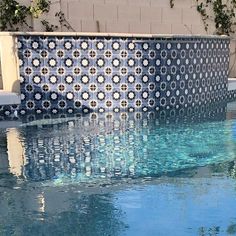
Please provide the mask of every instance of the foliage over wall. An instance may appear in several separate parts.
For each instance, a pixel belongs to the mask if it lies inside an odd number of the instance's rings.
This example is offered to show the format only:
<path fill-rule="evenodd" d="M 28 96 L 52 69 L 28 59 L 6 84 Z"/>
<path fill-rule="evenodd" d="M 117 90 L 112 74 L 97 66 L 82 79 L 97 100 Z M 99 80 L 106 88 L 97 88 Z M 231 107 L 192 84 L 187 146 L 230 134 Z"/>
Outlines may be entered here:
<path fill-rule="evenodd" d="M 0 31 L 18 31 L 25 27 L 29 31 L 33 30 L 32 26 L 27 22 L 33 18 L 37 18 L 41 17 L 44 13 L 48 13 L 50 10 L 51 0 L 31 0 L 30 6 L 26 6 L 20 3 L 16 0 L 1 0 L 0 5 Z M 63 26 L 70 30 L 74 31 L 70 24 L 65 20 L 64 13 L 60 11 L 54 16 L 58 18 L 58 23 Z M 58 25 L 54 25 L 44 19 L 41 19 L 41 23 L 45 31 L 54 31 L 58 29 Z"/>
<path fill-rule="evenodd" d="M 204 25 L 206 32 L 208 31 L 209 21 L 213 21 L 215 24 L 216 31 L 215 33 L 220 35 L 224 34 L 225 35 L 229 35 L 236 32 L 235 31 L 236 19 L 235 20 L 236 12 L 236 0 L 195 0 L 196 2 L 196 9 L 201 15 Z M 174 6 L 174 1 L 176 0 L 170 0 L 170 7 L 173 8 Z M 213 12 L 213 15 L 208 12 Z"/>
<path fill-rule="evenodd" d="M 42 26 L 43 26 L 45 31 L 53 31 L 57 30 L 61 26 L 63 26 L 69 30 L 74 31 L 74 30 L 71 26 L 66 20 L 62 11 L 56 13 L 55 17 L 57 17 L 59 26 L 58 25 L 53 25 L 45 19 L 41 17 L 44 13 L 48 13 L 50 10 L 51 0 L 31 0 L 30 6 L 26 6 L 20 3 L 16 0 L 1 0 L 0 5 L 0 31 L 17 31 L 24 28 L 30 31 L 33 29 L 30 23 L 28 23 L 30 19 L 40 17 Z M 236 12 L 236 0 L 196 0 L 196 10 L 201 14 L 202 18 L 206 32 L 208 31 L 210 21 L 214 22 L 216 30 L 215 34 L 224 34 L 229 35 L 235 32 L 236 20 L 235 21 Z M 171 9 L 176 4 L 174 3 L 178 4 L 178 0 L 169 0 Z M 209 13 L 213 11 L 213 14 Z"/>
<path fill-rule="evenodd" d="M 0 30 L 3 31 L 18 31 L 20 28 L 24 26 L 30 30 L 32 30 L 32 26 L 28 24 L 27 19 L 27 18 L 31 16 L 32 17 L 37 18 L 43 14 L 44 13 L 49 12 L 50 8 L 50 4 L 51 2 L 47 0 L 33 0 L 31 5 L 27 7 L 27 6 L 19 4 L 20 3 L 15 0 L 2 0 L 0 3 Z"/>

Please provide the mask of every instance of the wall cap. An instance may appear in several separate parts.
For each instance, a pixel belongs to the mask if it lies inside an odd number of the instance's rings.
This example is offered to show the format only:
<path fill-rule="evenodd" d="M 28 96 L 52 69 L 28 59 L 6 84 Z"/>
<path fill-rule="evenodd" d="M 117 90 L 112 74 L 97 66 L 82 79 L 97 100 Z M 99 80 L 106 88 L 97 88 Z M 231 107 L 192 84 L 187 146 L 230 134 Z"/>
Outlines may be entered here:
<path fill-rule="evenodd" d="M 142 34 L 122 33 L 106 33 L 86 32 L 0 32 L 0 37 L 3 36 L 73 36 L 102 37 L 117 37 L 138 38 L 187 38 L 215 38 L 220 39 L 224 38 L 229 39 L 230 37 L 226 35 L 196 35 L 176 34 Z"/>

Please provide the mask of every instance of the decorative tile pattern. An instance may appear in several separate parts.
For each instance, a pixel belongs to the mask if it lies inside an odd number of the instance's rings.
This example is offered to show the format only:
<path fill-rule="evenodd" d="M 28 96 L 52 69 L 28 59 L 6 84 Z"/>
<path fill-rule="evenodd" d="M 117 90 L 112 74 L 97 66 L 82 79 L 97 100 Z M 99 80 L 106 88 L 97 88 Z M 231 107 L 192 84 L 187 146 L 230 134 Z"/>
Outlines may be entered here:
<path fill-rule="evenodd" d="M 232 90 L 228 91 L 227 97 L 227 101 L 229 102 L 234 101 L 236 100 L 236 90 Z"/>
<path fill-rule="evenodd" d="M 20 109 L 21 115 L 35 110 L 37 114 L 48 112 L 55 114 L 59 112 L 73 113 L 77 111 L 87 112 L 92 111 L 104 112 L 109 111 L 133 111 L 138 110 L 147 111 L 186 107 L 221 101 L 227 97 L 227 84 L 229 56 L 229 39 L 223 38 L 149 38 L 138 38 L 74 37 L 61 37 L 19 36 L 18 43 L 20 64 L 21 94 L 22 103 Z"/>
<path fill-rule="evenodd" d="M 18 111 L 20 107 L 19 105 L 2 105 L 4 106 L 0 106 L 0 121 L 3 120 L 7 119 L 5 118 L 10 119 L 17 119 Z"/>

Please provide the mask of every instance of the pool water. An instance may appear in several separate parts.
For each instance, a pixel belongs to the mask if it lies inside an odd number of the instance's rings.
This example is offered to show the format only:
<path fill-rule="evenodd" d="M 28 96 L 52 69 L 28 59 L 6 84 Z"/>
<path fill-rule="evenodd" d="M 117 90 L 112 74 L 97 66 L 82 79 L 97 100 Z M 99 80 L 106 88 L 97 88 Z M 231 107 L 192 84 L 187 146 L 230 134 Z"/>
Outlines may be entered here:
<path fill-rule="evenodd" d="M 83 116 L 65 117 L 51 119 L 46 116 L 42 119 L 33 119 L 29 117 L 16 122 L 0 122 L 0 235 L 117 235 L 236 235 L 236 118 L 236 104 L 224 104 L 212 111 L 205 110 L 186 115 L 169 115 L 152 112 L 148 113 L 91 114 Z"/>

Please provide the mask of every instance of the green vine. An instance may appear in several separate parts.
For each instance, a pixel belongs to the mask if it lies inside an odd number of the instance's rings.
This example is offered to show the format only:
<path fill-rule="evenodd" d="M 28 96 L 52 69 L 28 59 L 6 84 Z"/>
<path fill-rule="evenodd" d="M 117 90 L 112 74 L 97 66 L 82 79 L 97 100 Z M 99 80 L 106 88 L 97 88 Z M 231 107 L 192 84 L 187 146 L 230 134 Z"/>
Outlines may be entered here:
<path fill-rule="evenodd" d="M 48 13 L 50 9 L 50 4 L 52 3 L 48 0 L 33 0 L 33 1 L 30 7 L 29 8 L 30 12 L 34 18 L 38 18 L 39 17 L 44 13 Z"/>
<path fill-rule="evenodd" d="M 49 12 L 51 2 L 48 0 L 32 0 L 32 1 L 31 5 L 27 7 L 27 6 L 19 4 L 20 3 L 15 0 L 1 0 L 0 5 L 0 30 L 3 31 L 17 31 L 24 26 L 25 26 L 30 30 L 34 29 L 27 22 L 27 18 L 30 17 L 36 18 L 40 17 L 43 13 L 45 13 Z"/>
<path fill-rule="evenodd" d="M 208 31 L 209 25 L 209 21 L 211 20 L 214 22 L 216 30 L 216 34 L 223 35 L 221 34 L 229 35 L 235 32 L 234 28 L 236 24 L 235 19 L 236 15 L 235 10 L 236 12 L 236 0 L 196 0 L 197 5 L 196 6 L 197 11 L 199 12 L 202 18 L 205 30 Z M 170 0 L 170 7 L 173 8 L 174 6 L 174 0 Z M 209 15 L 208 13 L 212 8 L 213 14 L 214 15 Z"/>
<path fill-rule="evenodd" d="M 58 17 L 58 20 L 61 27 L 64 27 L 68 30 L 76 31 L 66 19 L 64 13 L 61 11 L 57 12 L 55 15 L 55 17 Z"/>
<path fill-rule="evenodd" d="M 174 6 L 174 0 L 170 0 L 170 7 L 173 8 Z"/>
<path fill-rule="evenodd" d="M 19 30 L 19 26 L 24 26 L 24 25 L 29 28 L 32 27 L 28 25 L 26 21 L 27 16 L 30 14 L 30 9 L 27 7 L 23 5 L 20 5 L 17 1 L 13 0 L 12 1 L 6 0 L 2 0 L 0 3 L 0 30 L 3 31 L 9 30 L 10 31 L 17 31 Z"/>
<path fill-rule="evenodd" d="M 51 24 L 46 20 L 42 20 L 41 23 L 43 26 L 46 32 L 53 32 L 58 29 L 58 26 L 56 25 Z"/>
<path fill-rule="evenodd" d="M 197 1 L 197 10 L 200 14 L 202 18 L 204 26 L 205 31 L 209 30 L 208 29 L 208 25 L 209 26 L 207 22 L 208 18 L 209 20 L 209 15 L 208 15 L 206 10 L 208 6 L 208 1 L 204 2 L 206 3 L 202 2 L 199 3 L 199 0 L 195 0 Z"/>
<path fill-rule="evenodd" d="M 235 24 L 234 19 L 235 21 L 235 14 L 234 10 L 236 6 L 236 2 L 235 0 L 229 1 L 231 2 L 227 5 L 222 3 L 222 0 L 217 0 L 213 2 L 213 10 L 215 14 L 215 20 L 214 18 L 215 24 L 215 25 L 218 34 L 225 34 L 230 35 L 230 33 L 234 33 L 233 27 Z"/>
<path fill-rule="evenodd" d="M 51 0 L 31 0 L 31 5 L 29 6 L 22 5 L 16 0 L 0 0 L 0 31 L 17 31 L 25 27 L 29 30 L 33 30 L 33 27 L 27 23 L 28 17 L 34 18 L 38 18 L 44 14 L 50 11 Z M 61 27 L 65 27 L 68 31 L 69 30 L 75 31 L 68 21 L 67 21 L 63 12 L 61 10 L 54 15 L 58 18 L 58 22 Z M 42 18 L 41 23 L 45 30 L 45 31 L 50 32 L 57 30 L 60 28 L 56 25 L 51 24 L 51 23 Z"/>
<path fill-rule="evenodd" d="M 229 35 L 235 32 L 234 28 L 235 24 L 235 18 L 236 0 L 229 0 L 225 1 L 221 0 L 208 0 L 202 1 L 196 0 L 197 4 L 197 11 L 201 14 L 204 25 L 206 31 L 208 31 L 208 22 L 209 20 L 213 20 L 215 24 L 216 32 L 216 34 L 223 35 L 221 34 Z M 209 9 L 212 9 L 214 14 L 212 17 L 207 14 L 209 13 L 207 13 Z"/>

